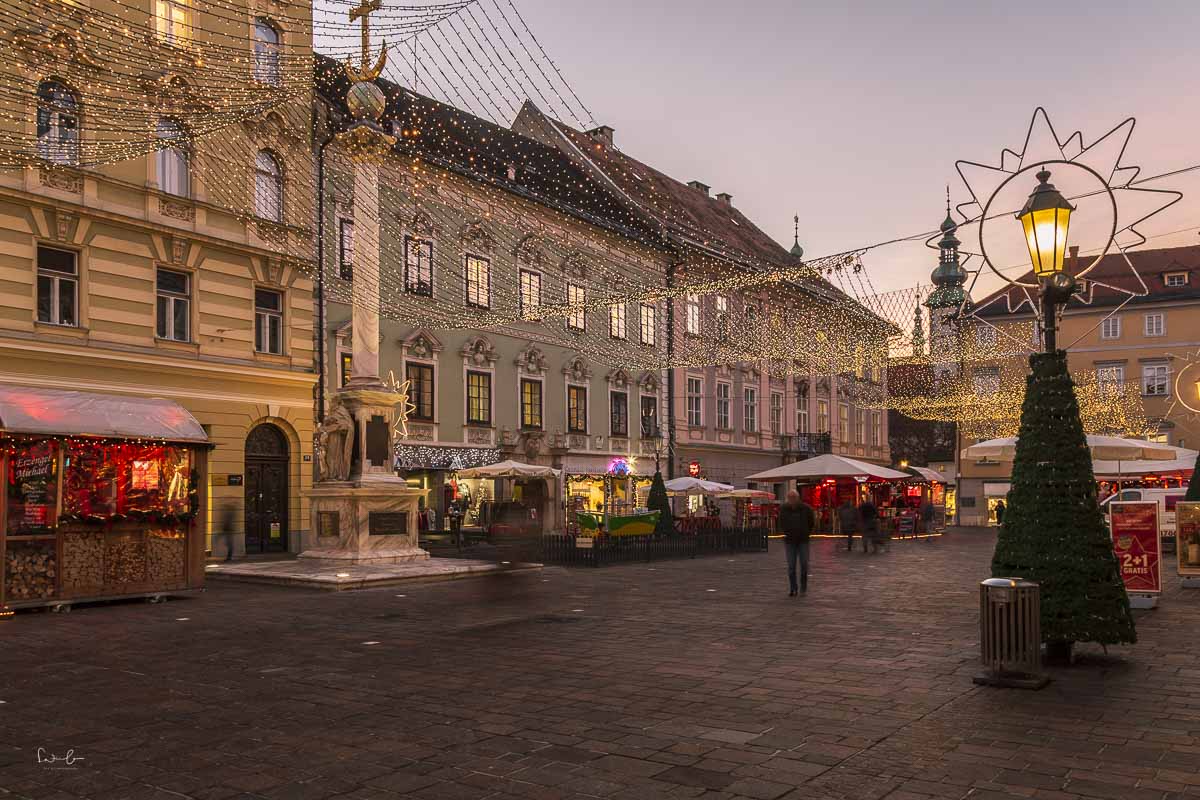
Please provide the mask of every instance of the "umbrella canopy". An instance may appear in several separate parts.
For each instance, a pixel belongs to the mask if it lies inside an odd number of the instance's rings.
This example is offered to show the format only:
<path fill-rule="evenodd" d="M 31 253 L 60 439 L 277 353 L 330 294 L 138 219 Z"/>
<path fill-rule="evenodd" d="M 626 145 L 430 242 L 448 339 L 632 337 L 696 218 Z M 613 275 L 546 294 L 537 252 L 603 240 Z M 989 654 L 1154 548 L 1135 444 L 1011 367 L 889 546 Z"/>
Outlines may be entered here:
<path fill-rule="evenodd" d="M 735 498 L 752 499 L 765 501 L 768 500 L 775 501 L 776 499 L 772 493 L 762 490 L 752 489 L 733 489 L 735 490 L 720 493 L 718 497 L 722 499 L 729 498 Z"/>
<path fill-rule="evenodd" d="M 1088 435 L 1086 439 L 1093 459 L 1128 461 L 1159 460 L 1170 460 L 1177 457 L 1177 448 L 1142 440 L 1096 435 Z M 1005 437 L 978 443 L 965 448 L 962 453 L 963 459 L 979 459 L 988 458 L 1000 460 L 1012 460 L 1016 455 L 1017 437 Z"/>
<path fill-rule="evenodd" d="M 559 470 L 544 466 L 528 464 L 511 460 L 507 460 L 490 465 L 466 469 L 458 471 L 458 476 L 465 478 L 518 478 L 555 477 L 559 476 Z"/>
<path fill-rule="evenodd" d="M 690 477 L 681 477 L 663 483 L 667 491 L 675 494 L 708 495 L 731 491 L 735 488 L 731 485 Z"/>
<path fill-rule="evenodd" d="M 780 482 L 795 478 L 858 477 L 881 480 L 894 480 L 911 478 L 910 474 L 877 465 L 833 454 L 825 454 L 748 476 L 747 480 L 766 482 Z"/>
<path fill-rule="evenodd" d="M 928 467 L 911 466 L 906 469 L 919 478 L 929 482 L 948 483 L 946 477 L 941 473 L 933 469 Z"/>
<path fill-rule="evenodd" d="M 1196 462 L 1196 451 L 1185 448 L 1171 448 L 1178 452 L 1177 458 L 1167 460 L 1146 460 L 1132 463 L 1112 460 L 1094 460 L 1093 469 L 1096 477 L 1136 477 L 1146 475 L 1160 475 L 1164 473 L 1188 473 L 1193 470 Z"/>

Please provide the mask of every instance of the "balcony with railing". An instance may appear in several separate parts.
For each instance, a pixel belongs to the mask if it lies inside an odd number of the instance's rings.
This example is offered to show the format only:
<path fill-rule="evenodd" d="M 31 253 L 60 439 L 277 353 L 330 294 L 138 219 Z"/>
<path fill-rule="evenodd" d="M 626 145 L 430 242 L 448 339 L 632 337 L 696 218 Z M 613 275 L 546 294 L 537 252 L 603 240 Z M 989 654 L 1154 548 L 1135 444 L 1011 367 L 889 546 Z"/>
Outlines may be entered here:
<path fill-rule="evenodd" d="M 798 460 L 832 452 L 831 434 L 827 433 L 799 433 L 778 435 L 775 437 L 777 445 L 784 454 Z"/>

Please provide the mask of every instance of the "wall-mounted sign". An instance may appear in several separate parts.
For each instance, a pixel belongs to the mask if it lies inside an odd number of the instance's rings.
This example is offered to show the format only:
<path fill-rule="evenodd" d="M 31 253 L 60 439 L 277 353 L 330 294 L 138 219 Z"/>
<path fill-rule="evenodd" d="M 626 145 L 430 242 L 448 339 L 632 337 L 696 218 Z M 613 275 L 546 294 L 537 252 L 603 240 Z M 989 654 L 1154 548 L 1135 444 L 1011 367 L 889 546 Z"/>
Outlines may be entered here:
<path fill-rule="evenodd" d="M 214 473 L 211 477 L 211 482 L 213 486 L 243 486 L 243 474 L 218 474 Z"/>
<path fill-rule="evenodd" d="M 701 473 L 701 465 L 699 461 L 694 460 L 689 462 L 688 467 L 688 473 L 690 477 L 698 478 Z"/>
<path fill-rule="evenodd" d="M 1114 549 L 1121 575 L 1128 593 L 1133 594 L 1161 593 L 1161 545 L 1158 521 L 1158 506 L 1157 502 L 1115 501 L 1111 503 L 1111 531 Z"/>
<path fill-rule="evenodd" d="M 1176 541 L 1177 571 L 1180 576 L 1200 576 L 1200 502 L 1192 501 L 1179 501 L 1175 505 L 1177 537 Z"/>

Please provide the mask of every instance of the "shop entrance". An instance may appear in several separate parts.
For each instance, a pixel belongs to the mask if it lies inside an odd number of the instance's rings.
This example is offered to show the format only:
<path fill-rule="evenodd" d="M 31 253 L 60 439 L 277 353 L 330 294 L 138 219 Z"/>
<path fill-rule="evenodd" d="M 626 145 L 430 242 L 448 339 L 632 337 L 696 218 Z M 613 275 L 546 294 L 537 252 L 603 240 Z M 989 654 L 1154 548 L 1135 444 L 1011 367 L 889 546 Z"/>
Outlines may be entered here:
<path fill-rule="evenodd" d="M 255 427 L 247 437 L 245 447 L 245 549 L 247 554 L 288 551 L 289 461 L 289 448 L 285 434 L 275 425 L 264 423 Z"/>

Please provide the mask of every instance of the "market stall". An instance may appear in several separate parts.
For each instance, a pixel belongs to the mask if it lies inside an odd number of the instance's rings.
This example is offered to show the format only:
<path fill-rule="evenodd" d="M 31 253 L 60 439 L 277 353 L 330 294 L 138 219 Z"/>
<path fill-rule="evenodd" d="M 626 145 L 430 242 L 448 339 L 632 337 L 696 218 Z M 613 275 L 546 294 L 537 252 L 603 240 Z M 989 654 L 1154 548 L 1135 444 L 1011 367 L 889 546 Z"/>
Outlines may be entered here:
<path fill-rule="evenodd" d="M 192 415 L 173 401 L 46 389 L 0 386 L 0 469 L 5 477 L 5 490 L 0 496 L 0 609 L 184 592 L 203 586 L 207 435 Z"/>
<path fill-rule="evenodd" d="M 943 474 L 929 467 L 909 466 L 904 469 L 913 476 L 902 491 L 903 503 L 905 507 L 918 510 L 916 533 L 930 533 L 925 528 L 921 512 L 926 504 L 933 505 L 933 528 L 938 529 L 944 527 L 947 516 L 947 479 Z"/>
<path fill-rule="evenodd" d="M 567 469 L 564 476 L 565 494 L 565 522 L 568 532 L 579 534 L 578 515 L 582 513 L 620 515 L 634 515 L 646 506 L 653 476 L 637 474 L 636 460 L 618 456 L 609 460 L 604 472 L 596 473 Z"/>
<path fill-rule="evenodd" d="M 456 478 L 464 487 L 476 481 L 476 493 L 505 498 L 488 511 L 486 529 L 489 537 L 519 535 L 539 535 L 547 529 L 547 514 L 551 506 L 560 471 L 551 467 L 508 460 L 490 465 L 459 470 Z M 509 482 L 508 491 L 501 491 L 495 483 L 499 481 Z M 492 483 L 495 488 L 489 492 L 484 482 Z"/>
<path fill-rule="evenodd" d="M 818 531 L 833 532 L 836 518 L 836 509 L 847 500 L 856 506 L 869 499 L 881 510 L 881 517 L 885 515 L 885 510 L 894 506 L 894 499 L 898 494 L 898 487 L 910 479 L 909 474 L 867 462 L 831 454 L 825 454 L 748 476 L 746 480 L 766 484 L 787 483 L 794 480 L 803 500 L 815 509 L 818 520 Z"/>
<path fill-rule="evenodd" d="M 675 529 L 682 533 L 691 534 L 709 530 L 718 530 L 722 527 L 719 511 L 711 499 L 734 489 L 732 485 L 702 479 L 697 477 L 685 476 L 664 482 L 668 496 L 685 498 L 684 514 L 675 513 Z"/>

